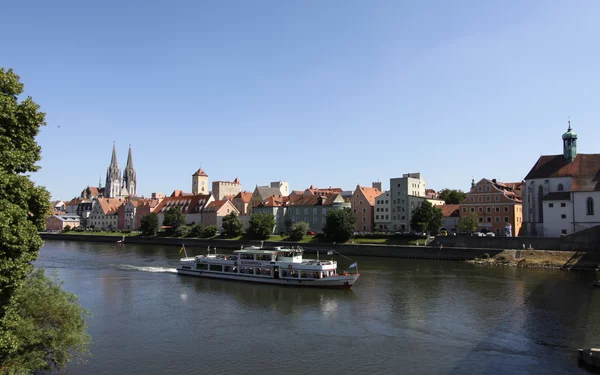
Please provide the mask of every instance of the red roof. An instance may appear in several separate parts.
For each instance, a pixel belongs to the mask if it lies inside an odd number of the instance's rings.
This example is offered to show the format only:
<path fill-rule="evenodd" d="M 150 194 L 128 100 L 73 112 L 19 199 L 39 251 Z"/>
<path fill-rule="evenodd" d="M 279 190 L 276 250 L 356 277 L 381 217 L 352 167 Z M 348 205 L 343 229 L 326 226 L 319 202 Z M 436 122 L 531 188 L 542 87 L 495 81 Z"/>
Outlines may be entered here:
<path fill-rule="evenodd" d="M 549 155 L 541 156 L 525 178 L 525 180 L 536 179 L 559 177 L 573 177 L 571 191 L 600 191 L 600 154 L 577 154 L 575 159 L 571 162 L 565 159 L 563 155 Z"/>
<path fill-rule="evenodd" d="M 245 191 L 239 193 L 232 199 L 240 199 L 245 203 L 249 203 L 251 200 L 253 193 Z"/>
<path fill-rule="evenodd" d="M 189 196 L 173 196 L 165 198 L 161 201 L 159 205 L 155 208 L 154 212 L 158 213 L 165 212 L 172 207 L 179 207 L 184 214 L 188 214 L 197 213 L 201 212 L 204 207 L 211 196 L 209 195 L 193 195 Z"/>
<path fill-rule="evenodd" d="M 219 210 L 222 207 L 230 201 L 227 200 L 220 200 L 216 201 L 213 201 L 208 204 L 204 209 L 203 212 L 215 212 Z"/>
<path fill-rule="evenodd" d="M 459 215 L 459 205 L 449 204 L 447 205 L 436 205 L 435 207 L 440 209 L 441 210 L 444 217 L 458 217 Z"/>
<path fill-rule="evenodd" d="M 202 169 L 203 168 L 198 169 L 192 176 L 204 176 L 208 177 L 208 176 Z"/>
<path fill-rule="evenodd" d="M 373 206 L 375 205 L 375 198 L 383 193 L 378 188 L 366 187 L 360 187 L 360 189 L 370 205 Z"/>

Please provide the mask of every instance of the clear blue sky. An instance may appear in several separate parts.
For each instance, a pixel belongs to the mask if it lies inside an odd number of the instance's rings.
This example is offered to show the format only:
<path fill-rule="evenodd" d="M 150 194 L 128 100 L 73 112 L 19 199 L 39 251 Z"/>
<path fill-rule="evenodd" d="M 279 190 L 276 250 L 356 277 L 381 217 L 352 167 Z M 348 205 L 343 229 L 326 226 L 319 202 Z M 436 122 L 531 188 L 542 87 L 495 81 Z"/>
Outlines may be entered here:
<path fill-rule="evenodd" d="M 43 149 L 42 170 L 31 177 L 47 187 L 55 199 L 72 199 L 87 185 L 96 185 L 100 176 L 104 182 L 113 143 L 117 142 L 120 168 L 124 168 L 128 144 L 132 144 L 140 196 L 156 191 L 169 194 L 175 189 L 191 190 L 191 175 L 201 164 L 213 181 L 240 178 L 245 190 L 277 180 L 290 181 L 292 189 L 338 186 L 348 190 L 380 179 L 387 188 L 390 178 L 409 172 L 422 172 L 429 188 L 468 188 L 472 176 L 520 181 L 540 155 L 562 153 L 560 136 L 566 129 L 568 115 L 579 138 L 579 152 L 600 153 L 600 47 L 599 0 L 490 1 L 239 1 L 12 1 L 2 5 L 4 35 L 0 52 L 0 66 L 15 68 L 27 91 L 47 114 L 47 125 L 37 138 Z"/>

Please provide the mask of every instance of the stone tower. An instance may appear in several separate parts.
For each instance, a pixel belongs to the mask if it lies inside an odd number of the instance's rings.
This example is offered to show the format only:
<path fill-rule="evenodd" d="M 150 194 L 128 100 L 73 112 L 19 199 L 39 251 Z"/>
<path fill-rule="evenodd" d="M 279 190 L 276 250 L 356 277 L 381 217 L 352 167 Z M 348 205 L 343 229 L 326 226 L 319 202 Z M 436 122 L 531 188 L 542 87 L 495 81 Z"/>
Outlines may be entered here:
<path fill-rule="evenodd" d="M 137 188 L 136 179 L 136 175 L 135 170 L 133 166 L 132 153 L 131 145 L 129 145 L 129 149 L 126 167 L 123 174 L 123 185 L 122 187 L 123 191 L 122 195 L 127 196 L 136 196 L 136 186 Z"/>
<path fill-rule="evenodd" d="M 575 160 L 577 153 L 577 134 L 572 131 L 570 121 L 569 119 L 568 124 L 568 128 L 567 132 L 562 135 L 563 143 L 563 153 L 564 157 L 568 162 L 572 162 Z"/>
<path fill-rule="evenodd" d="M 201 168 L 195 172 L 192 176 L 192 192 L 194 195 L 201 194 L 205 195 L 208 194 L 208 176 Z"/>
<path fill-rule="evenodd" d="M 105 197 L 110 198 L 121 197 L 121 192 L 122 186 L 121 173 L 117 162 L 116 145 L 116 141 L 113 145 L 113 149 L 112 153 L 111 162 L 107 170 L 106 180 L 105 187 Z"/>

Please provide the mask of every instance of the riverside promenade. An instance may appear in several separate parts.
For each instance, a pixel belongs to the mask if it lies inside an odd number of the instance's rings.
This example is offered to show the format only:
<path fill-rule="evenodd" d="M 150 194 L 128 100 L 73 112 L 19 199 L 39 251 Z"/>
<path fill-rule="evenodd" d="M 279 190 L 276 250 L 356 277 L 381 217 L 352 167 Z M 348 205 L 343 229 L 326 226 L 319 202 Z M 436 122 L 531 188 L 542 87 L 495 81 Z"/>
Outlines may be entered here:
<path fill-rule="evenodd" d="M 275 246 L 302 246 L 306 253 L 316 254 L 318 252 L 324 255 L 330 250 L 334 250 L 344 256 L 362 256 L 396 258 L 457 261 L 468 261 L 484 265 L 534 267 L 539 268 L 559 268 L 571 270 L 597 270 L 600 263 L 600 253 L 596 252 L 506 249 L 482 247 L 457 247 L 445 246 L 434 241 L 432 246 L 418 246 L 371 244 L 345 244 L 307 243 L 264 241 L 264 245 Z M 249 240 L 208 239 L 188 238 L 130 236 L 124 235 L 124 243 L 172 246 L 177 247 L 175 251 L 182 245 L 193 248 L 209 248 L 226 249 L 232 251 L 243 246 L 260 245 L 261 241 Z M 89 235 L 40 233 L 42 239 L 47 240 L 98 242 L 116 244 L 122 237 L 107 235 Z"/>

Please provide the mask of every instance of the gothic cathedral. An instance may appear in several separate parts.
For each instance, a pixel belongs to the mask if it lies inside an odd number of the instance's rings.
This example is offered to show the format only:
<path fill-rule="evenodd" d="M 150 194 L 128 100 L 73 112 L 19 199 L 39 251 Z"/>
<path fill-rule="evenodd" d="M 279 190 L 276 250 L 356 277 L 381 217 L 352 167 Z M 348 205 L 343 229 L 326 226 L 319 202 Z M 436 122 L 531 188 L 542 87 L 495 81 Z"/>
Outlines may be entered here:
<path fill-rule="evenodd" d="M 122 176 L 117 161 L 116 148 L 116 144 L 114 144 L 112 153 L 111 162 L 107 170 L 105 189 L 105 193 L 104 194 L 106 198 L 119 198 L 131 196 L 136 196 L 136 174 L 133 165 L 131 145 L 129 146 L 129 150 L 127 162 L 125 170 Z"/>

